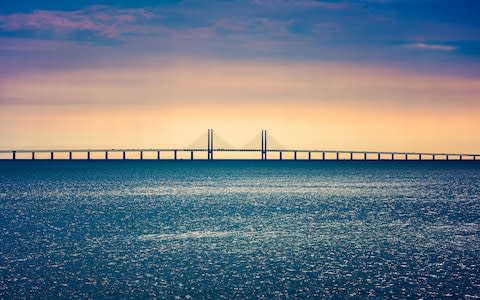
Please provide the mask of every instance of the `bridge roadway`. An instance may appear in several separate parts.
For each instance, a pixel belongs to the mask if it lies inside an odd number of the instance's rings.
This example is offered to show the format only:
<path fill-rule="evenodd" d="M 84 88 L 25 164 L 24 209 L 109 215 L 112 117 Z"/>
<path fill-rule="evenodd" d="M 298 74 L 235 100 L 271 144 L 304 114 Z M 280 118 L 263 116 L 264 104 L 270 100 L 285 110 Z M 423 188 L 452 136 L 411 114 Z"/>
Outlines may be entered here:
<path fill-rule="evenodd" d="M 160 148 L 138 149 L 129 148 L 129 149 L 39 149 L 0 150 L 0 154 L 8 156 L 2 160 L 32 160 L 39 159 L 35 154 L 46 153 L 50 153 L 49 160 L 88 160 L 93 159 L 90 154 L 97 153 L 104 153 L 104 160 L 114 159 L 108 156 L 111 153 L 122 153 L 120 160 L 132 159 L 144 160 L 144 153 L 156 153 L 156 160 L 166 160 L 166 158 L 161 158 L 161 153 L 169 153 L 173 155 L 168 160 L 178 160 L 178 153 L 190 153 L 190 160 L 197 160 L 193 154 L 205 152 L 209 153 L 208 159 L 213 160 L 213 153 L 218 152 L 239 152 L 262 153 L 261 160 L 285 160 L 285 153 L 293 154 L 293 160 L 464 160 L 464 159 L 480 161 L 480 154 L 464 153 L 444 153 L 422 152 L 357 151 L 343 150 L 319 150 L 297 149 L 236 149 L 214 148 L 210 149 L 204 148 Z M 127 153 L 138 153 L 140 158 L 127 158 Z M 83 153 L 87 155 L 83 158 L 73 157 L 73 153 Z M 68 158 L 55 158 L 55 154 L 68 154 Z M 32 154 L 28 157 L 19 158 L 18 154 Z M 272 157 L 268 158 L 266 153 L 271 154 L 276 153 L 275 158 Z M 307 154 L 307 157 L 298 157 L 299 153 Z M 313 154 L 322 154 L 319 156 L 313 157 Z"/>

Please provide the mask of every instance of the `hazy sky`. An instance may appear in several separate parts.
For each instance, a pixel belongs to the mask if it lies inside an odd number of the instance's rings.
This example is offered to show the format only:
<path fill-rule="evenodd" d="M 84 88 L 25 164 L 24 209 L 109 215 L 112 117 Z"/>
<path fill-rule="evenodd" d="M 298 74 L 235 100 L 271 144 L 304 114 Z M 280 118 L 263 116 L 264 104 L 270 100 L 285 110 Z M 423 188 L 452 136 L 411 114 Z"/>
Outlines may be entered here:
<path fill-rule="evenodd" d="M 50 148 L 186 146 L 211 127 L 235 145 L 241 145 L 266 128 L 284 145 L 302 148 L 480 152 L 480 1 L 363 0 L 327 1 L 304 0 L 181 1 L 28 1 L 0 1 L 0 148 Z"/>

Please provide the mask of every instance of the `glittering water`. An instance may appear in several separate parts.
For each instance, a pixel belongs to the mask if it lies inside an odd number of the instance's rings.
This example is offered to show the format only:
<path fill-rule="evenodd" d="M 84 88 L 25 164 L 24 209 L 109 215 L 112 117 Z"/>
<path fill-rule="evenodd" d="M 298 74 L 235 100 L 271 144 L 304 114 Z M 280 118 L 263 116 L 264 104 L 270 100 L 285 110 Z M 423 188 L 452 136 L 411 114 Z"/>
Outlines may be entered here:
<path fill-rule="evenodd" d="M 267 298 L 306 297 L 339 298 L 372 296 L 386 298 L 480 298 L 480 164 L 464 162 L 317 162 L 210 162 L 60 161 L 6 162 L 0 162 L 0 298 L 22 297 L 49 298 L 97 297 L 125 298 L 172 297 L 189 298 Z"/>

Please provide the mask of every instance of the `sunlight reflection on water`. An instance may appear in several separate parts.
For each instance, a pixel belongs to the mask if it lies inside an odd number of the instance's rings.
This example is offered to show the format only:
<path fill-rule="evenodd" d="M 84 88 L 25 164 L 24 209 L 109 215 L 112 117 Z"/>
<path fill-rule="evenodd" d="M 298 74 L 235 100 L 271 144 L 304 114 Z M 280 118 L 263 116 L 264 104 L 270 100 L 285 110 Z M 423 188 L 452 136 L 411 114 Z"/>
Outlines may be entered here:
<path fill-rule="evenodd" d="M 70 298 L 75 297 L 210 297 L 214 298 L 303 297 L 341 298 L 370 296 L 407 298 L 480 297 L 480 240 L 480 165 L 464 163 L 440 164 L 379 163 L 375 164 L 252 162 L 159 162 L 25 162 L 20 163 L 0 162 L 0 297 Z"/>

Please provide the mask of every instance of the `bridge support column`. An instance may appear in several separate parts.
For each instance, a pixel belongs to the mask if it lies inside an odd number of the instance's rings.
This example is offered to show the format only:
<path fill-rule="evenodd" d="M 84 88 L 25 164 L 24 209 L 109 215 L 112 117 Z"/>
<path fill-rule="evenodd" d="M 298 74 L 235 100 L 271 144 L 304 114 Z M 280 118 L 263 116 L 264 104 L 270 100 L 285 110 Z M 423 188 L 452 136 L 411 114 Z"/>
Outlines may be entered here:
<path fill-rule="evenodd" d="M 405 159 L 407 162 L 408 158 L 408 154 L 405 154 Z"/>
<path fill-rule="evenodd" d="M 90 160 L 91 158 L 90 152 L 88 150 L 87 152 L 87 160 Z"/>
<path fill-rule="evenodd" d="M 54 160 L 54 152 L 51 152 L 50 159 L 53 160 Z"/>
<path fill-rule="evenodd" d="M 174 150 L 174 160 L 177 160 L 177 150 Z"/>
<path fill-rule="evenodd" d="M 448 162 L 449 159 L 449 155 L 446 155 L 446 159 Z"/>
<path fill-rule="evenodd" d="M 208 129 L 208 160 L 213 160 L 213 131 L 212 129 Z M 263 146 L 263 140 L 262 142 L 262 148 Z M 263 138 L 263 135 L 262 136 Z"/>
<path fill-rule="evenodd" d="M 72 157 L 72 152 L 69 152 L 69 160 L 70 160 L 74 159 Z"/>
<path fill-rule="evenodd" d="M 262 160 L 267 160 L 267 137 L 266 130 L 262 130 L 262 146 L 261 150 L 262 154 Z"/>
<path fill-rule="evenodd" d="M 16 160 L 16 151 L 12 151 L 12 160 Z"/>
<path fill-rule="evenodd" d="M 191 154 L 191 160 L 194 160 L 194 153 L 192 150 L 190 154 Z"/>
<path fill-rule="evenodd" d="M 336 160 L 339 160 L 339 152 L 336 152 Z"/>
<path fill-rule="evenodd" d="M 311 152 L 308 152 L 308 159 L 310 162 L 311 158 Z"/>
<path fill-rule="evenodd" d="M 105 160 L 108 160 L 108 151 L 105 151 Z"/>
<path fill-rule="evenodd" d="M 267 132 L 268 131 L 264 130 L 264 155 L 266 161 L 267 159 Z"/>
<path fill-rule="evenodd" d="M 476 157 L 477 156 L 473 155 L 473 160 L 476 161 Z"/>
<path fill-rule="evenodd" d="M 322 160 L 325 160 L 325 152 L 322 152 Z"/>
<path fill-rule="evenodd" d="M 160 160 L 160 151 L 157 151 L 157 160 Z"/>
<path fill-rule="evenodd" d="M 460 160 L 463 160 L 463 156 L 461 154 L 460 156 Z"/>
<path fill-rule="evenodd" d="M 353 153 L 351 151 L 350 156 L 350 160 L 353 160 Z"/>
<path fill-rule="evenodd" d="M 31 155 L 33 161 L 34 159 L 35 161 L 35 152 L 32 152 L 32 157 Z"/>
<path fill-rule="evenodd" d="M 436 155 L 434 153 L 432 156 L 432 160 L 436 161 L 434 160 L 436 160 Z"/>
<path fill-rule="evenodd" d="M 140 160 L 143 160 L 143 151 L 140 151 Z"/>
<path fill-rule="evenodd" d="M 298 152 L 294 151 L 294 160 L 297 160 L 297 153 Z"/>
<path fill-rule="evenodd" d="M 367 153 L 364 153 L 364 160 L 367 160 Z"/>
<path fill-rule="evenodd" d="M 279 154 L 279 160 L 282 160 L 282 151 L 280 151 Z"/>
<path fill-rule="evenodd" d="M 422 160 L 422 154 L 419 154 L 419 160 Z"/>
<path fill-rule="evenodd" d="M 392 152 L 391 156 L 391 160 L 394 160 L 394 154 Z"/>
<path fill-rule="evenodd" d="M 381 154 L 379 153 L 377 153 L 377 160 L 381 160 Z"/>
<path fill-rule="evenodd" d="M 125 160 L 126 160 L 126 151 L 123 151 L 122 155 L 122 159 Z"/>

